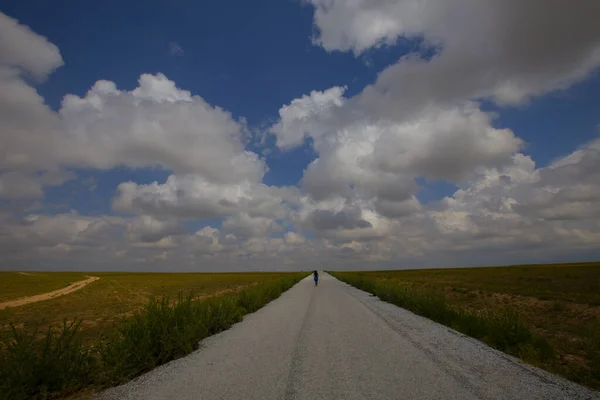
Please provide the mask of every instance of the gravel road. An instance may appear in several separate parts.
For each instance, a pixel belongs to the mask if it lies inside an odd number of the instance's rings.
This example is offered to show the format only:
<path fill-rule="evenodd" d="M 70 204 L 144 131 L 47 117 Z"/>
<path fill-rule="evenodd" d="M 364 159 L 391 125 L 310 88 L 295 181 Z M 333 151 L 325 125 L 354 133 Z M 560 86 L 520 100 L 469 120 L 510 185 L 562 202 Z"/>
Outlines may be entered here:
<path fill-rule="evenodd" d="M 258 400 L 279 399 L 344 399 L 404 399 L 600 399 L 597 393 L 522 363 L 479 342 L 405 310 L 383 302 L 365 292 L 353 288 L 323 273 L 317 288 L 309 276 L 280 297 L 229 330 L 204 340 L 199 351 L 160 367 L 125 385 L 108 390 L 100 395 L 103 400 L 122 399 L 158 400 L 169 399 L 254 399 Z"/>

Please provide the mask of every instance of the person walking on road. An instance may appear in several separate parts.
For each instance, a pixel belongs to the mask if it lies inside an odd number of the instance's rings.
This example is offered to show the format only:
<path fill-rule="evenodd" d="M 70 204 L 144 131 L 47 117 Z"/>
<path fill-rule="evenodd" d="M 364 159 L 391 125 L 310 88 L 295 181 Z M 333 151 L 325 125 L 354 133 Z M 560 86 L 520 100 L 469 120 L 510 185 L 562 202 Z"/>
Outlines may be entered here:
<path fill-rule="evenodd" d="M 318 284 L 318 273 L 315 269 L 313 272 L 313 273 L 315 285 L 316 287 Z"/>

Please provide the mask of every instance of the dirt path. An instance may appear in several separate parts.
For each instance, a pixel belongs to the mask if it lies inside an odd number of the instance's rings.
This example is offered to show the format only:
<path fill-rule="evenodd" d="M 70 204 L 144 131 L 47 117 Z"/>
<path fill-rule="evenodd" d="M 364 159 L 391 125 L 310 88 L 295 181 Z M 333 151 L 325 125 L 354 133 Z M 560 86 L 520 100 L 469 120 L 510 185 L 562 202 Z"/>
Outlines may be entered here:
<path fill-rule="evenodd" d="M 101 278 L 97 277 L 88 277 L 88 279 L 76 282 L 64 288 L 50 292 L 40 294 L 32 296 L 21 298 L 14 300 L 6 302 L 0 303 L 0 310 L 11 307 L 15 307 L 23 305 L 47 300 L 68 294 L 81 289 L 87 285 Z"/>

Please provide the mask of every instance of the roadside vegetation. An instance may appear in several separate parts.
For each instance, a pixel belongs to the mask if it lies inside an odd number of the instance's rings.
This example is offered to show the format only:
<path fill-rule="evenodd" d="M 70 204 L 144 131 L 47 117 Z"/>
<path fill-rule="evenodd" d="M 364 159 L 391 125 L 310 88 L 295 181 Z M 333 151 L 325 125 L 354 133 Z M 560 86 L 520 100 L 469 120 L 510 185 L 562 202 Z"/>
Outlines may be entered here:
<path fill-rule="evenodd" d="M 123 316 L 118 322 L 106 327 L 100 334 L 92 338 L 82 332 L 85 320 L 78 318 L 40 328 L 40 325 L 16 327 L 14 323 L 8 323 L 2 331 L 0 343 L 0 399 L 42 399 L 61 398 L 87 388 L 101 388 L 125 382 L 160 365 L 197 350 L 202 339 L 227 329 L 242 319 L 244 315 L 260 309 L 307 275 L 300 273 L 285 274 L 243 274 L 254 276 L 255 282 L 240 289 L 213 291 L 213 295 L 205 294 L 201 296 L 189 291 L 184 295 L 182 290 L 174 300 L 166 294 L 151 297 L 143 307 L 135 310 L 131 316 Z"/>
<path fill-rule="evenodd" d="M 94 276 L 100 279 L 68 295 L 17 307 L 0 310 L 0 329 L 7 329 L 9 321 L 19 328 L 30 330 L 38 327 L 38 336 L 42 336 L 48 327 L 64 320 L 82 319 L 82 322 L 78 329 L 84 342 L 93 343 L 102 335 L 119 323 L 123 317 L 130 317 L 145 306 L 150 297 L 160 298 L 165 296 L 174 302 L 180 293 L 193 293 L 195 298 L 203 298 L 236 291 L 281 277 L 281 274 L 273 273 L 141 273 L 91 272 L 86 274 L 57 272 L 29 272 L 25 275 L 12 272 L 0 272 L 0 287 L 11 287 L 11 297 L 4 296 L 6 301 L 63 288 L 74 282 L 84 280 L 88 276 Z"/>
<path fill-rule="evenodd" d="M 571 264 L 477 268 L 356 272 L 330 272 L 333 276 L 353 286 L 378 296 L 381 300 L 392 303 L 480 340 L 497 349 L 518 357 L 527 362 L 595 389 L 600 389 L 600 263 Z"/>

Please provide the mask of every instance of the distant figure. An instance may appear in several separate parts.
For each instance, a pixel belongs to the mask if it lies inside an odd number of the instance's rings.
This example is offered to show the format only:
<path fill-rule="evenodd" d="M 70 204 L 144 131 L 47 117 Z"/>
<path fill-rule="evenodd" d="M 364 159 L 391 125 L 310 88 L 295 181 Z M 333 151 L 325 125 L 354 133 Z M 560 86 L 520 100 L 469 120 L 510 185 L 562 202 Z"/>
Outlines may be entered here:
<path fill-rule="evenodd" d="M 318 284 L 318 273 L 315 269 L 313 272 L 313 273 L 315 285 L 316 287 Z"/>

